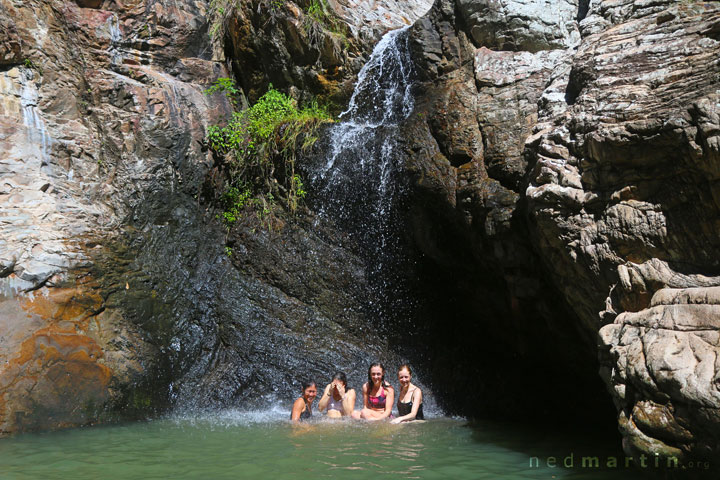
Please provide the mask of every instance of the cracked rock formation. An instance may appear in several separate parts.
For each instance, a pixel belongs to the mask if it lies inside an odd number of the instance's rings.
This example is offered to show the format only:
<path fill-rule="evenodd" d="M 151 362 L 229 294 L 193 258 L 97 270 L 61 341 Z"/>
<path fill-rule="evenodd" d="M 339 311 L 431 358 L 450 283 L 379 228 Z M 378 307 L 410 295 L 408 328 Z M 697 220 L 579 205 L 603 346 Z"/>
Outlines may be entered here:
<path fill-rule="evenodd" d="M 241 228 L 228 238 L 203 202 L 216 164 L 203 144 L 205 128 L 226 118 L 232 108 L 223 95 L 207 96 L 202 91 L 217 78 L 235 74 L 245 101 L 255 101 L 270 82 L 301 101 L 317 94 L 342 106 L 370 49 L 385 30 L 411 23 L 410 40 L 416 65 L 415 110 L 401 128 L 405 172 L 410 180 L 407 233 L 418 253 L 419 292 L 432 302 L 413 327 L 418 343 L 434 348 L 435 379 L 460 412 L 542 415 L 546 408 L 600 398 L 597 368 L 614 402 L 625 451 L 683 458 L 719 458 L 720 425 L 719 363 L 720 213 L 720 2 L 657 0 L 438 0 L 424 17 L 430 2 L 328 0 L 325 13 L 343 25 L 308 18 L 307 3 L 248 1 L 221 11 L 208 1 L 0 0 L 0 431 L 4 433 L 78 425 L 143 413 L 162 405 L 227 406 L 241 398 L 262 397 L 261 384 L 293 385 L 298 370 L 319 374 L 340 365 L 354 370 L 386 345 L 370 327 L 360 299 L 367 294 L 363 265 L 337 233 L 307 218 L 291 222 L 281 236 Z M 342 342 L 320 359 L 305 352 L 321 348 L 310 332 Z M 475 397 L 464 395 L 462 376 L 479 379 Z M 548 402 L 530 402 L 527 389 Z"/>
<path fill-rule="evenodd" d="M 718 458 L 718 395 L 716 379 L 717 325 L 712 318 L 718 314 L 714 288 L 718 283 L 717 181 L 720 156 L 720 93 L 717 73 L 720 66 L 720 4 L 689 2 L 597 2 L 580 25 L 583 38 L 567 78 L 564 110 L 558 102 L 550 109 L 541 109 L 538 124 L 525 145 L 533 164 L 526 193 L 535 236 L 561 290 L 587 330 L 601 332 L 601 373 L 613 394 L 627 451 Z"/>
<path fill-rule="evenodd" d="M 225 234 L 202 201 L 215 162 L 203 143 L 206 126 L 222 122 L 232 111 L 223 94 L 207 95 L 203 92 L 215 79 L 232 75 L 211 42 L 215 2 L 200 0 L 163 1 L 125 0 L 30 1 L 0 0 L 0 433 L 61 428 L 147 414 L 170 405 L 223 407 L 235 405 L 238 398 L 263 399 L 269 385 L 275 385 L 273 395 L 290 396 L 301 372 L 321 378 L 337 367 L 354 368 L 378 353 L 367 345 L 383 345 L 365 326 L 367 322 L 356 303 L 362 292 L 362 267 L 351 253 L 335 245 L 332 232 L 314 235 L 300 220 L 277 237 L 249 230 L 234 245 L 236 257 L 228 259 Z M 383 30 L 413 21 L 411 15 L 385 17 L 353 50 L 359 59 Z M 317 77 L 314 69 L 332 66 L 332 56 L 322 56 L 319 64 L 299 62 L 297 79 Z M 285 23 L 302 17 L 299 6 L 288 2 L 276 16 Z M 322 42 L 332 36 L 318 26 L 308 46 L 322 53 Z M 260 26 L 271 17 L 269 3 L 253 3 Z M 252 88 L 267 87 L 268 77 L 247 86 L 244 95 L 253 98 Z M 361 65 L 350 64 L 337 78 L 351 79 Z M 338 339 L 331 350 L 320 349 L 315 342 L 329 338 Z M 241 66 L 258 69 L 259 75 L 272 71 L 272 64 Z M 298 85 L 317 95 L 319 85 Z M 355 18 L 374 14 L 354 9 Z M 412 2 L 412 8 L 422 9 L 423 2 Z M 324 352 L 321 360 L 309 352 Z"/>
<path fill-rule="evenodd" d="M 582 362 L 582 369 L 597 368 L 589 357 L 599 355 L 602 376 L 615 402 L 626 451 L 689 458 L 718 456 L 717 325 L 713 323 L 717 310 L 713 287 L 718 285 L 717 183 L 720 140 L 720 5 L 716 2 L 631 1 L 549 2 L 540 1 L 438 0 L 429 14 L 416 22 L 412 33 L 420 80 L 420 109 L 408 126 L 407 169 L 415 179 L 412 222 L 415 241 L 435 270 L 456 272 L 446 278 L 464 334 L 448 341 L 485 346 L 497 368 L 512 371 L 513 359 L 504 356 L 507 349 L 527 356 L 522 365 L 548 354 L 547 379 L 552 383 L 554 363 L 567 371 Z M 544 352 L 522 333 L 535 337 L 534 343 L 562 344 L 563 351 Z M 504 382 L 486 378 L 495 392 Z M 478 397 L 480 406 L 489 402 L 484 394 Z M 548 398 L 563 396 L 551 390 Z"/>

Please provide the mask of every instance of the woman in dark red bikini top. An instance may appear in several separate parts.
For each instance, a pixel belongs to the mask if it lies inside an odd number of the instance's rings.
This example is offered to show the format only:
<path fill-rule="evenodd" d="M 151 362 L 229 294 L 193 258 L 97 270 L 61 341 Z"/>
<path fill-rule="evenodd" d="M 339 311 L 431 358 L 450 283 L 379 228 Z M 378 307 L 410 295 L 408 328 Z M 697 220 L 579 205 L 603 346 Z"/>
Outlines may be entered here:
<path fill-rule="evenodd" d="M 363 409 L 358 412 L 354 412 L 354 418 L 360 418 L 372 421 L 382 420 L 387 418 L 391 415 L 394 398 L 394 390 L 392 386 L 385 382 L 385 369 L 383 365 L 379 363 L 372 363 L 368 371 L 368 382 L 364 384 L 362 388 L 363 396 Z"/>

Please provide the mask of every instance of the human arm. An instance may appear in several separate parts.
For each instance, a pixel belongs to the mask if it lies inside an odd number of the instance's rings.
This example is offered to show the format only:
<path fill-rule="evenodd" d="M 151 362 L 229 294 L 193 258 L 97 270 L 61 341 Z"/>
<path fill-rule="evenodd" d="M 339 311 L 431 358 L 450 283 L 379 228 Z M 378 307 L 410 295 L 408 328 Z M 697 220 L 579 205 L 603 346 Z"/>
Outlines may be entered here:
<path fill-rule="evenodd" d="M 350 389 L 344 394 L 343 403 L 343 410 L 345 415 L 349 417 L 353 413 L 356 400 L 356 393 L 354 389 Z"/>
<path fill-rule="evenodd" d="M 329 401 L 330 397 L 332 394 L 332 389 L 333 383 L 331 383 L 326 386 L 323 394 L 318 403 L 318 410 L 323 412 L 326 408 Z"/>
<path fill-rule="evenodd" d="M 419 388 L 415 388 L 415 390 L 412 394 L 411 398 L 412 406 L 410 413 L 401 417 L 396 418 L 391 421 L 391 423 L 395 424 L 407 421 L 415 420 L 418 411 L 422 402 L 422 392 Z"/>
<path fill-rule="evenodd" d="M 394 401 L 394 396 L 395 392 L 393 387 L 388 386 L 387 390 L 385 409 L 380 419 L 388 418 L 392 413 L 392 409 Z"/>
<path fill-rule="evenodd" d="M 298 422 L 303 411 L 305 407 L 305 402 L 303 398 L 299 398 L 294 401 L 291 413 L 291 420 L 294 422 Z"/>

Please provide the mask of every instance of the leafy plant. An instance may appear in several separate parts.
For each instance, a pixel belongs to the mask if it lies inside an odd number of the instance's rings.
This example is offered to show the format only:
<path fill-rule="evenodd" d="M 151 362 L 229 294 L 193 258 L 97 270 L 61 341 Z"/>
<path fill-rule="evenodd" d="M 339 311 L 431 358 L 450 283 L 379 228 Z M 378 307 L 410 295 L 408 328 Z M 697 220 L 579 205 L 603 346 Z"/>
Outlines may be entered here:
<path fill-rule="evenodd" d="M 250 206 L 263 224 L 270 225 L 278 205 L 282 205 L 291 213 L 295 212 L 306 193 L 302 179 L 295 169 L 295 160 L 298 152 L 306 151 L 317 141 L 316 130 L 324 123 L 333 121 L 327 109 L 314 101 L 302 108 L 298 108 L 296 101 L 271 87 L 252 107 L 240 112 L 235 112 L 225 126 L 212 126 L 207 129 L 206 142 L 215 153 L 225 159 L 229 176 L 229 187 L 220 200 L 224 208 L 223 221 L 228 227 L 232 226 Z M 219 82 L 216 91 L 237 92 L 237 87 L 227 82 Z"/>
<path fill-rule="evenodd" d="M 241 94 L 240 90 L 232 79 L 225 77 L 220 77 L 210 87 L 205 90 L 204 94 L 211 95 L 220 92 L 224 92 L 225 96 L 230 100 L 233 105 L 237 105 L 237 100 Z"/>
<path fill-rule="evenodd" d="M 26 68 L 35 70 L 36 71 L 41 75 L 43 74 L 43 71 L 41 67 L 30 59 L 31 58 L 26 58 L 23 62 L 23 64 Z"/>
<path fill-rule="evenodd" d="M 235 186 L 231 186 L 226 190 L 221 199 L 224 210 L 222 214 L 223 223 L 230 228 L 238 219 L 242 217 L 242 212 L 248 204 L 249 200 L 252 196 L 252 191 L 247 187 L 243 188 L 242 190 Z"/>
<path fill-rule="evenodd" d="M 307 14 L 318 22 L 322 23 L 325 18 L 325 12 L 323 11 L 323 7 L 319 0 L 313 0 L 307 9 Z"/>

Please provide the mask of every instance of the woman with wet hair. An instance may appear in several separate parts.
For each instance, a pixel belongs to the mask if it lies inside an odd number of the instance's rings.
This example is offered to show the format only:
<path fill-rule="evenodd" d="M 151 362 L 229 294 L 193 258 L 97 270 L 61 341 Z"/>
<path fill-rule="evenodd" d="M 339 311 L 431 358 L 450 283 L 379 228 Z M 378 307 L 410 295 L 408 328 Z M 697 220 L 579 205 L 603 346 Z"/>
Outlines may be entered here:
<path fill-rule="evenodd" d="M 320 411 L 327 410 L 327 416 L 330 418 L 339 418 L 353 415 L 356 398 L 355 389 L 347 389 L 347 378 L 344 372 L 337 372 L 333 377 L 332 382 L 326 386 L 323 395 L 319 401 L 318 408 Z"/>
<path fill-rule="evenodd" d="M 422 393 L 421 389 L 411 383 L 412 375 L 410 367 L 405 364 L 400 367 L 398 371 L 398 379 L 400 386 L 400 390 L 398 394 L 398 400 L 397 407 L 399 416 L 391 421 L 391 423 L 398 423 L 417 420 L 424 420 L 422 401 Z"/>
<path fill-rule="evenodd" d="M 312 417 L 312 410 L 311 406 L 317 395 L 317 389 L 315 381 L 306 381 L 302 383 L 302 396 L 296 399 L 293 405 L 291 413 L 291 419 L 294 423 L 302 420 L 306 420 Z"/>
<path fill-rule="evenodd" d="M 394 398 L 394 390 L 392 386 L 385 381 L 385 367 L 380 363 L 372 363 L 368 371 L 368 382 L 364 384 L 362 388 L 363 394 L 363 409 L 352 416 L 355 418 L 361 418 L 370 421 L 375 421 L 387 419 L 391 415 Z"/>

